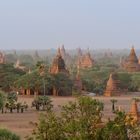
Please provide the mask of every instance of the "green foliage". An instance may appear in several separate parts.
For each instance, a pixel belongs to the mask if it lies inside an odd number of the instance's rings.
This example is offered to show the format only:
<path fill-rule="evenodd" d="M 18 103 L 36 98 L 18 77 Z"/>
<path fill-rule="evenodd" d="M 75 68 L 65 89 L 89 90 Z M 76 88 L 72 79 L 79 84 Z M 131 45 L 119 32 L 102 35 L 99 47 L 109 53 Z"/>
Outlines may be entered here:
<path fill-rule="evenodd" d="M 2 91 L 0 91 L 0 109 L 2 109 L 4 107 L 6 98 L 5 93 Z"/>
<path fill-rule="evenodd" d="M 57 73 L 59 74 L 51 75 L 52 77 L 52 81 L 53 79 L 52 83 L 55 88 L 57 93 L 59 96 L 63 96 L 72 95 L 72 88 L 73 84 L 72 81 L 66 74 L 62 73 Z"/>
<path fill-rule="evenodd" d="M 34 101 L 32 103 L 32 107 L 33 107 L 37 108 L 35 109 L 38 110 L 42 109 L 43 111 L 47 110 L 45 111 L 51 111 L 53 106 L 52 103 L 52 102 L 48 96 L 39 96 L 35 97 Z"/>
<path fill-rule="evenodd" d="M 0 67 L 0 86 L 1 90 L 5 91 L 9 91 L 12 90 L 14 83 L 21 75 L 25 74 L 26 73 L 21 70 L 17 69 L 16 69 L 12 66 L 14 65 L 8 64 L 1 64 Z"/>
<path fill-rule="evenodd" d="M 0 140 L 20 140 L 20 137 L 13 133 L 8 130 L 4 129 L 0 129 Z"/>
<path fill-rule="evenodd" d="M 113 140 L 111 139 L 116 140 L 128 140 L 127 131 L 127 126 L 125 124 L 125 120 L 126 116 L 125 113 L 121 112 L 117 112 L 116 115 L 115 119 L 113 120 L 109 120 L 105 126 L 101 129 L 100 134 L 101 135 L 97 135 L 100 137 L 100 140 Z"/>
<path fill-rule="evenodd" d="M 67 104 L 61 107 L 61 112 L 59 117 L 52 111 L 49 112 L 39 120 L 39 123 L 36 124 L 36 127 L 34 131 L 33 130 L 33 135 L 30 139 L 29 137 L 28 140 L 55 140 L 59 139 L 64 140 L 93 140 L 96 135 L 96 131 L 98 127 L 98 123 L 99 125 L 101 122 L 101 118 L 102 114 L 101 112 L 103 109 L 103 104 L 97 100 L 93 100 L 89 97 L 79 97 L 77 101 L 75 102 L 70 102 Z"/>

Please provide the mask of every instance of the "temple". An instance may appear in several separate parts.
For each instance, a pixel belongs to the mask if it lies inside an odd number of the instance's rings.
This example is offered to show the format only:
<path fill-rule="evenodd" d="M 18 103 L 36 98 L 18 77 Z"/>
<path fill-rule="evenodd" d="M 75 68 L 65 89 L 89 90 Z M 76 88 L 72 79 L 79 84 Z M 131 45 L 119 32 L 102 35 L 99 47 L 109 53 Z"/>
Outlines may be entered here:
<path fill-rule="evenodd" d="M 19 59 L 18 58 L 15 64 L 14 63 L 14 68 L 20 69 L 24 71 L 26 70 L 26 67 L 23 65 L 21 63 Z"/>
<path fill-rule="evenodd" d="M 0 54 L 0 64 L 4 64 L 5 62 L 5 57 L 3 53 L 1 51 Z"/>
<path fill-rule="evenodd" d="M 140 122 L 140 112 L 138 110 L 136 99 L 133 99 L 131 103 L 129 114 L 130 115 L 132 116 L 135 121 Z"/>
<path fill-rule="evenodd" d="M 114 73 L 113 75 L 111 72 L 108 82 L 107 80 L 107 84 L 104 94 L 104 96 L 110 97 L 108 96 L 117 96 L 121 95 L 121 91 L 119 87 L 119 82 L 116 77 Z"/>
<path fill-rule="evenodd" d="M 123 65 L 124 69 L 129 72 L 135 72 L 140 71 L 140 63 L 139 65 L 138 59 L 135 52 L 134 47 L 132 47 L 130 53 L 128 57 L 125 61 Z"/>
<path fill-rule="evenodd" d="M 81 68 L 90 68 L 94 66 L 93 62 L 94 64 L 94 62 L 92 58 L 91 57 L 89 50 L 87 52 L 85 55 L 82 55 L 81 51 L 79 49 L 78 54 L 77 65 Z"/>
<path fill-rule="evenodd" d="M 49 70 L 50 73 L 55 74 L 60 73 L 58 72 L 67 73 L 68 75 L 68 70 L 66 70 L 65 65 L 64 59 L 62 57 L 60 48 L 58 48 L 57 53 L 54 59 L 53 60 L 52 64 Z"/>

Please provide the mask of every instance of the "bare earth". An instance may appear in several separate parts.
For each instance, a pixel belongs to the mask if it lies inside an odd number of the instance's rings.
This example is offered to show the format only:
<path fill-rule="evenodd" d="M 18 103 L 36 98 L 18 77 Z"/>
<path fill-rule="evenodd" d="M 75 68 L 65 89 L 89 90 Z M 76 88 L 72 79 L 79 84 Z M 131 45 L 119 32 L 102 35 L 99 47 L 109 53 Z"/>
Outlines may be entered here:
<path fill-rule="evenodd" d="M 10 130 L 11 130 L 21 137 L 22 140 L 26 139 L 24 137 L 31 134 L 33 127 L 30 122 L 37 122 L 40 113 L 36 111 L 33 108 L 29 107 L 29 109 L 23 113 L 17 113 L 15 112 L 11 114 L 9 113 L 4 114 L 0 114 L 0 124 L 2 128 L 7 128 Z M 110 100 L 113 98 L 113 99 L 117 99 L 119 101 L 116 103 L 116 107 L 120 107 L 119 106 L 125 110 L 127 112 L 129 111 L 131 100 L 134 97 L 140 98 L 140 93 L 136 93 L 138 94 L 133 94 L 133 96 L 131 95 L 118 97 L 92 97 L 98 99 L 104 103 L 104 108 L 103 115 L 104 113 L 103 119 L 105 120 L 109 118 L 109 117 L 113 117 L 113 115 L 111 112 L 111 104 Z M 70 101 L 74 101 L 76 99 L 73 97 L 51 97 L 52 101 L 53 101 L 54 109 L 56 112 L 60 110 L 59 109 L 58 105 L 63 105 Z M 27 102 L 30 107 L 33 99 L 33 97 L 19 97 L 19 101 L 25 101 Z"/>

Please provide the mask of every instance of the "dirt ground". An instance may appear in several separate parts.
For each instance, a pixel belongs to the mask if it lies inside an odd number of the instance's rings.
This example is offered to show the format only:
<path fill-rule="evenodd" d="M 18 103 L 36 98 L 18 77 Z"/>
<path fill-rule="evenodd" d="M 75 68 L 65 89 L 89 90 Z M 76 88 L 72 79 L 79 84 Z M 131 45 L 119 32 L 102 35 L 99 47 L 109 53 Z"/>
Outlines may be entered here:
<path fill-rule="evenodd" d="M 24 140 L 24 137 L 31 134 L 33 127 L 30 122 L 37 122 L 40 113 L 36 111 L 34 110 L 36 109 L 31 108 L 31 103 L 33 99 L 33 97 L 19 97 L 19 101 L 23 102 L 25 101 L 28 103 L 29 107 L 29 108 L 26 112 L 22 113 L 17 113 L 15 112 L 11 114 L 9 113 L 4 114 L 0 114 L 0 127 L 9 129 L 10 130 L 11 130 L 21 137 L 22 140 Z M 140 93 L 138 94 L 134 94 L 130 96 L 130 95 L 121 97 L 92 97 L 98 99 L 104 103 L 103 119 L 105 120 L 109 118 L 109 117 L 113 117 L 113 115 L 111 112 L 111 104 L 110 100 L 113 98 L 113 99 L 117 99 L 116 107 L 120 107 L 119 106 L 127 112 L 129 111 L 131 100 L 134 97 L 140 98 Z M 76 99 L 73 97 L 51 97 L 52 101 L 53 101 L 54 109 L 56 112 L 60 110 L 59 109 L 58 105 L 63 105 L 70 101 L 74 101 Z"/>

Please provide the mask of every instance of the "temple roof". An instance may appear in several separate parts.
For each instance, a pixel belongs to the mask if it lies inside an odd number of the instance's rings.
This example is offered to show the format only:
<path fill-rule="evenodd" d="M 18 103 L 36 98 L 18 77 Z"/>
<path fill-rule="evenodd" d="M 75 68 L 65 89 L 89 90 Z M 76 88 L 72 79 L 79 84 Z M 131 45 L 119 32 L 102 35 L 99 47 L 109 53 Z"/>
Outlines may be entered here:
<path fill-rule="evenodd" d="M 53 60 L 52 64 L 50 68 L 50 72 L 53 73 L 63 72 L 68 73 L 68 72 L 65 68 L 65 63 L 63 57 L 62 59 L 61 50 L 62 49 L 58 48 L 56 55 Z"/>
<path fill-rule="evenodd" d="M 133 99 L 131 103 L 130 110 L 130 114 L 134 115 L 138 115 L 138 109 L 137 104 L 135 99 Z"/>
<path fill-rule="evenodd" d="M 112 72 L 109 77 L 109 79 L 107 83 L 107 85 L 108 89 L 112 90 L 116 88 L 116 83 L 113 77 L 113 76 Z"/>
<path fill-rule="evenodd" d="M 138 59 L 136 55 L 134 47 L 132 46 L 130 53 L 128 57 L 127 61 L 138 63 Z"/>

